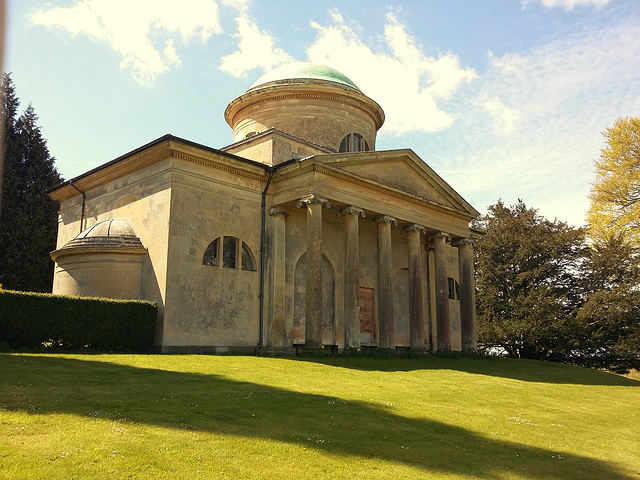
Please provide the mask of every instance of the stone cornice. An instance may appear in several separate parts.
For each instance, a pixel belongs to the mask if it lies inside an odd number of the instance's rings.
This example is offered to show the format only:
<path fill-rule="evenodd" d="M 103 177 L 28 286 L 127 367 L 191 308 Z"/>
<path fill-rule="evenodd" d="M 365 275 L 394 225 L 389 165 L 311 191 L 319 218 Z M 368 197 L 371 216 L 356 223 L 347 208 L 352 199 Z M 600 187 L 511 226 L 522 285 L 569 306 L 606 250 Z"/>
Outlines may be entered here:
<path fill-rule="evenodd" d="M 56 250 L 50 253 L 50 257 L 54 262 L 59 263 L 59 260 L 71 257 L 80 260 L 80 257 L 84 257 L 88 260 L 110 255 L 120 255 L 132 257 L 140 257 L 146 255 L 147 249 L 143 247 L 111 247 L 97 246 L 95 247 L 78 247 L 74 248 L 66 247 Z"/>
<path fill-rule="evenodd" d="M 266 103 L 284 100 L 322 100 L 342 103 L 358 109 L 369 116 L 376 126 L 377 131 L 384 122 L 384 113 L 381 107 L 373 100 L 358 90 L 345 88 L 334 84 L 314 83 L 301 83 L 289 85 L 272 84 L 252 89 L 237 97 L 229 103 L 224 113 L 225 120 L 233 128 L 236 123 L 236 120 L 243 110 Z"/>
<path fill-rule="evenodd" d="M 233 167 L 227 164 L 222 164 L 213 160 L 190 155 L 180 152 L 172 151 L 170 154 L 171 157 L 183 160 L 220 170 L 234 175 L 252 179 L 252 180 L 263 181 L 266 179 L 266 175 L 260 175 Z"/>
<path fill-rule="evenodd" d="M 238 156 L 201 145 L 170 135 L 166 135 L 151 142 L 55 187 L 48 192 L 51 198 L 59 202 L 81 195 L 71 186 L 71 182 L 86 193 L 110 182 L 164 161 L 174 158 L 188 161 L 261 181 L 266 181 L 266 166 Z M 237 167 L 231 166 L 231 163 L 237 163 Z"/>
<path fill-rule="evenodd" d="M 260 191 L 251 185 L 244 185 L 231 181 L 232 177 L 227 177 L 222 175 L 205 177 L 197 173 L 186 170 L 176 169 L 171 176 L 170 183 L 171 188 L 179 187 L 196 188 L 218 194 L 225 194 L 234 191 L 239 198 L 254 200 L 260 198 Z"/>
<path fill-rule="evenodd" d="M 480 215 L 468 202 L 410 148 L 405 149 L 383 150 L 371 152 L 351 153 L 342 153 L 328 158 L 321 155 L 316 156 L 322 161 L 323 158 L 327 158 L 327 166 L 341 169 L 347 169 L 354 166 L 373 165 L 377 162 L 385 162 L 401 160 L 418 175 L 435 191 L 446 198 L 450 198 L 454 204 L 459 204 L 462 208 L 470 213 L 473 218 Z"/>
<path fill-rule="evenodd" d="M 317 173 L 339 179 L 354 185 L 375 190 L 398 197 L 409 198 L 422 204 L 427 204 L 431 207 L 440 210 L 459 215 L 463 218 L 473 218 L 470 214 L 461 212 L 461 211 L 450 206 L 385 185 L 373 180 L 355 175 L 353 173 L 343 170 L 339 170 L 315 163 L 311 163 L 308 165 L 303 165 L 304 162 L 309 162 L 310 158 L 305 161 L 298 163 L 299 167 L 283 173 L 279 173 L 274 178 L 273 183 L 280 183 L 304 175 L 312 173 Z M 364 164 L 370 162 L 362 162 Z"/>

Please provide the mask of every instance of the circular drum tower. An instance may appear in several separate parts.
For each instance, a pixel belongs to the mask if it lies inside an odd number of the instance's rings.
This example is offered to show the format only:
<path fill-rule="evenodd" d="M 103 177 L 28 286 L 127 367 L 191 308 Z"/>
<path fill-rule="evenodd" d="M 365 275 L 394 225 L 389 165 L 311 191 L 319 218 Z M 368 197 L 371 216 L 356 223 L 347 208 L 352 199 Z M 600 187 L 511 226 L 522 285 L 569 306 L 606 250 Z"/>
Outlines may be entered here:
<path fill-rule="evenodd" d="M 377 131 L 384 123 L 384 112 L 376 102 L 367 96 L 345 75 L 327 66 L 311 63 L 295 63 L 281 66 L 263 75 L 243 94 L 233 100 L 226 108 L 225 119 L 233 130 L 234 142 L 238 142 L 270 129 L 275 129 L 335 152 L 374 150 Z"/>

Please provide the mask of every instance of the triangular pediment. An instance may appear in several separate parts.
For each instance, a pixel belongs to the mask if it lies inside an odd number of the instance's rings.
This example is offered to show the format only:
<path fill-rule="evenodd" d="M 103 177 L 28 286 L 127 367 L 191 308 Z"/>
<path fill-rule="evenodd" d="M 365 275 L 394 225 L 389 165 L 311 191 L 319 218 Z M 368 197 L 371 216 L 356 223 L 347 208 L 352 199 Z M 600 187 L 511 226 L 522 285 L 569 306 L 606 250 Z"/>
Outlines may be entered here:
<path fill-rule="evenodd" d="M 367 152 L 321 156 L 315 157 L 325 166 L 355 177 L 372 182 L 423 200 L 431 204 L 439 205 L 445 208 L 450 209 L 475 217 L 480 214 L 418 156 L 411 149 L 400 150 Z"/>

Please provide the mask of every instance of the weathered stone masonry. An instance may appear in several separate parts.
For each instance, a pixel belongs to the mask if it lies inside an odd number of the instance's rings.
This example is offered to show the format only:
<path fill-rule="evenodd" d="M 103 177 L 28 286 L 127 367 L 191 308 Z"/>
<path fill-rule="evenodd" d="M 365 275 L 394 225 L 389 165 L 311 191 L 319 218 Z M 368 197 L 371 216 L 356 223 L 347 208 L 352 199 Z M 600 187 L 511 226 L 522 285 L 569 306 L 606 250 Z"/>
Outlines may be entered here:
<path fill-rule="evenodd" d="M 475 291 L 473 265 L 473 233 L 468 223 L 479 214 L 411 149 L 377 151 L 376 134 L 385 121 L 383 109 L 340 72 L 317 64 L 289 64 L 266 74 L 228 105 L 224 115 L 233 131 L 233 143 L 219 150 L 167 135 L 58 186 L 50 195 L 60 203 L 58 246 L 52 257 L 56 262 L 53 292 L 154 300 L 160 306 L 156 342 L 161 352 L 262 352 L 275 355 L 322 348 L 410 348 L 417 351 L 475 350 L 476 346 Z"/>

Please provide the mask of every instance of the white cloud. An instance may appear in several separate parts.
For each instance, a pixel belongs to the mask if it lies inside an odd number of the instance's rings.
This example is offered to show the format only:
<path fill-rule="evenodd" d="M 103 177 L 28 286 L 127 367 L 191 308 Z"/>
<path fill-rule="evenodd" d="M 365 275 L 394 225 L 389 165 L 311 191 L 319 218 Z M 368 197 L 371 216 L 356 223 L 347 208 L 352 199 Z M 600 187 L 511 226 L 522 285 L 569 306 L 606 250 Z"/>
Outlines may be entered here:
<path fill-rule="evenodd" d="M 640 39 L 637 34 L 638 22 L 626 24 L 608 28 L 583 31 L 563 39 L 541 45 L 528 54 L 507 54 L 499 58 L 490 55 L 489 67 L 483 79 L 483 93 L 500 98 L 508 104 L 517 105 L 518 109 L 530 115 L 555 115 L 566 112 L 587 114 L 590 107 L 607 108 L 612 98 L 621 100 L 634 92 L 626 91 L 637 76 L 637 59 L 640 54 Z"/>
<path fill-rule="evenodd" d="M 213 35 L 222 32 L 219 22 L 217 3 L 211 0 L 183 0 L 179 2 L 172 0 L 81 0 L 71 7 L 56 7 L 36 11 L 30 15 L 31 22 L 36 25 L 61 28 L 67 30 L 72 36 L 85 35 L 93 40 L 106 42 L 121 55 L 120 68 L 130 72 L 136 82 L 144 86 L 151 86 L 158 75 L 179 67 L 181 63 L 174 42 L 176 36 L 185 44 L 194 38 L 204 42 Z"/>
<path fill-rule="evenodd" d="M 601 7 L 607 4 L 611 0 L 542 0 L 542 4 L 547 8 L 562 7 L 568 10 L 571 10 L 577 6 L 588 5 L 592 5 L 597 7 Z"/>
<path fill-rule="evenodd" d="M 242 14 L 246 14 L 248 11 L 252 0 L 220 0 L 223 5 L 227 6 L 232 7 L 236 10 Z"/>
<path fill-rule="evenodd" d="M 554 8 L 559 7 L 569 11 L 573 10 L 577 6 L 589 6 L 591 5 L 599 8 L 609 3 L 612 0 L 540 0 L 540 2 L 544 7 L 549 8 Z M 535 0 L 524 0 L 522 5 L 526 6 L 528 4 L 533 2 Z"/>
<path fill-rule="evenodd" d="M 449 52 L 435 57 L 426 55 L 423 50 L 394 15 L 388 14 L 385 27 L 384 42 L 387 52 L 374 52 L 371 47 L 362 41 L 355 27 L 349 26 L 336 9 L 330 13 L 333 23 L 329 26 L 323 26 L 315 22 L 310 24 L 318 33 L 316 39 L 306 52 L 310 61 L 326 64 L 344 73 L 366 93 L 380 103 L 386 113 L 385 131 L 396 135 L 413 131 L 437 131 L 448 127 L 454 122 L 454 116 L 443 109 L 440 104 L 449 100 L 461 85 L 469 82 L 477 76 L 473 69 L 460 66 L 459 58 Z M 294 60 L 289 54 L 274 45 L 275 41 L 271 34 L 260 30 L 253 20 L 243 14 L 238 19 L 238 50 L 222 58 L 221 69 L 239 78 L 255 68 L 267 70 Z"/>
<path fill-rule="evenodd" d="M 451 182 L 474 204 L 474 198 L 490 198 L 494 203 L 499 197 L 513 203 L 520 197 L 532 206 L 539 207 L 543 215 L 568 221 L 573 224 L 583 224 L 590 182 L 593 178 L 593 162 L 598 156 L 603 140 L 600 132 L 612 124 L 618 116 L 638 115 L 638 93 L 640 89 L 640 78 L 637 74 L 637 60 L 640 56 L 639 21 L 625 19 L 617 24 L 581 29 L 554 41 L 539 45 L 526 53 L 490 56 L 487 70 L 475 84 L 480 89 L 475 94 L 474 109 L 460 115 L 459 120 L 443 140 L 448 149 L 440 155 L 438 171 L 467 172 L 455 175 Z"/>
<path fill-rule="evenodd" d="M 315 22 L 311 24 L 318 32 L 317 40 L 306 50 L 309 60 L 330 65 L 348 76 L 368 95 L 380 103 L 386 113 L 385 131 L 397 135 L 413 131 L 437 131 L 449 127 L 456 118 L 442 108 L 441 103 L 451 98 L 458 88 L 476 77 L 475 70 L 461 66 L 458 57 L 449 53 L 435 57 L 426 55 L 422 48 L 393 14 L 387 15 L 384 39 L 388 52 L 374 52 L 371 47 L 364 43 L 354 28 L 348 25 L 337 11 L 331 11 L 332 25 L 322 26 Z"/>
<path fill-rule="evenodd" d="M 222 58 L 221 65 L 222 70 L 236 77 L 244 76 L 248 71 L 259 67 L 265 70 L 271 69 L 281 64 L 293 61 L 293 58 L 283 50 L 274 46 L 274 39 L 268 32 L 260 31 L 258 27 L 252 19 L 245 15 L 240 15 L 237 19 L 238 31 L 235 36 L 238 40 L 238 50 Z"/>
<path fill-rule="evenodd" d="M 482 108 L 493 118 L 495 131 L 501 135 L 506 135 L 512 133 L 517 126 L 522 116 L 522 113 L 516 109 L 507 106 L 498 98 L 494 96 L 490 98 L 486 93 L 479 96 L 474 102 L 475 105 Z"/>

